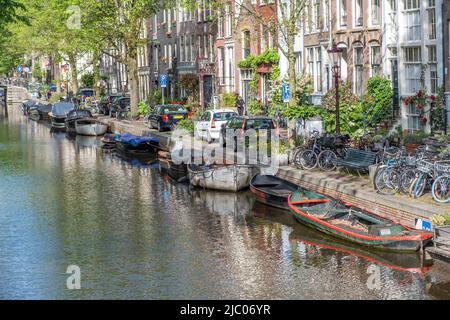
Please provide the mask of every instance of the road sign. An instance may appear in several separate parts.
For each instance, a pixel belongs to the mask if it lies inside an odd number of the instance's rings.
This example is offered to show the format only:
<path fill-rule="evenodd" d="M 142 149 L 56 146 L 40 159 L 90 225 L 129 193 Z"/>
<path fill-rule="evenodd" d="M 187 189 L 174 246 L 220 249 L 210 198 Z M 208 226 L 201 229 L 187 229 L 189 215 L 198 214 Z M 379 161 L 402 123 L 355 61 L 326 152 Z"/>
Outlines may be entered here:
<path fill-rule="evenodd" d="M 18 66 L 16 70 L 17 70 L 18 73 L 22 73 L 23 71 L 23 67 L 22 66 Z"/>
<path fill-rule="evenodd" d="M 290 89 L 289 84 L 285 83 L 283 83 L 282 86 L 282 91 L 283 101 L 285 102 L 289 102 L 290 96 Z"/>
<path fill-rule="evenodd" d="M 166 88 L 167 86 L 167 82 L 168 78 L 167 75 L 163 74 L 160 77 L 160 87 L 162 88 Z"/>

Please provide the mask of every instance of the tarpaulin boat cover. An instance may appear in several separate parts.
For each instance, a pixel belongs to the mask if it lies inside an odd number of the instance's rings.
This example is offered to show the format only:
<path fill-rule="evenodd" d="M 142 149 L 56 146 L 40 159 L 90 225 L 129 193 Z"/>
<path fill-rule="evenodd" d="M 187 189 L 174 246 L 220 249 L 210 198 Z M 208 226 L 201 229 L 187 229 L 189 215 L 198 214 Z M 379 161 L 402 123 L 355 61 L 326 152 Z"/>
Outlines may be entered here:
<path fill-rule="evenodd" d="M 119 134 L 115 136 L 115 140 L 123 143 L 133 145 L 131 146 L 136 147 L 143 143 L 149 142 L 152 143 L 159 144 L 160 140 L 159 138 L 155 137 L 148 137 L 136 136 L 129 133 L 125 133 L 121 135 Z"/>
<path fill-rule="evenodd" d="M 38 103 L 37 106 L 37 110 L 40 112 L 45 113 L 49 113 L 51 111 L 52 107 L 52 105 L 50 104 L 46 104 Z"/>
<path fill-rule="evenodd" d="M 52 110 L 53 115 L 58 116 L 66 116 L 70 111 L 75 109 L 75 105 L 71 103 L 65 102 L 60 102 L 53 105 Z"/>

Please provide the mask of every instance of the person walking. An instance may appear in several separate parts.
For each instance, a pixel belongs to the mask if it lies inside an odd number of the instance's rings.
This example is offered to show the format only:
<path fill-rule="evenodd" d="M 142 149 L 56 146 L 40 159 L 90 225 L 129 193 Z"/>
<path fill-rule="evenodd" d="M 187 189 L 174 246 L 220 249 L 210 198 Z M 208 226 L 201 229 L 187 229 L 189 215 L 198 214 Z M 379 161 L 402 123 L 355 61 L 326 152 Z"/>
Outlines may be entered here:
<path fill-rule="evenodd" d="M 237 109 L 239 116 L 243 116 L 245 112 L 245 102 L 241 96 L 237 93 L 236 94 L 236 101 Z"/>

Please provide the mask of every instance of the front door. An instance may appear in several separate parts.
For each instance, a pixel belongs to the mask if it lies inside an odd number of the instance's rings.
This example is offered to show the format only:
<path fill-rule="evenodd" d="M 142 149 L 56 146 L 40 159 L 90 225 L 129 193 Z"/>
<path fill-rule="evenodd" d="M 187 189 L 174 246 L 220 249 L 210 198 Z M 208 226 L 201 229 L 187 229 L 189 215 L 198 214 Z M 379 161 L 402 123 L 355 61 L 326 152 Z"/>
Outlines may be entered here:
<path fill-rule="evenodd" d="M 213 94 L 213 82 L 212 75 L 205 75 L 204 78 L 204 103 L 205 107 L 209 107 L 212 106 L 213 100 L 212 102 Z"/>
<path fill-rule="evenodd" d="M 392 71 L 391 69 L 392 75 L 393 95 L 393 116 L 395 117 L 399 110 L 399 84 L 398 67 L 398 63 L 397 59 L 396 59 L 391 60 Z"/>

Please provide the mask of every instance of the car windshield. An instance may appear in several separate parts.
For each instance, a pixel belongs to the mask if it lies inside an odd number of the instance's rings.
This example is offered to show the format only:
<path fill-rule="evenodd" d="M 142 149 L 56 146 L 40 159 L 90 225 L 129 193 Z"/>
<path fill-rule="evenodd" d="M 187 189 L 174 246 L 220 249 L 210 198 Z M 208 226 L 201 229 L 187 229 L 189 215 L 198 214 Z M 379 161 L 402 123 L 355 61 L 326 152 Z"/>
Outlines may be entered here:
<path fill-rule="evenodd" d="M 81 90 L 81 95 L 84 96 L 92 97 L 94 95 L 94 91 L 92 90 L 83 90 L 82 92 Z"/>
<path fill-rule="evenodd" d="M 237 115 L 233 112 L 222 112 L 218 113 L 214 113 L 214 120 L 217 121 L 227 121 L 233 118 L 233 117 Z"/>
<path fill-rule="evenodd" d="M 274 129 L 274 125 L 272 120 L 270 119 L 248 119 L 246 125 L 246 129 Z"/>
<path fill-rule="evenodd" d="M 169 106 L 165 106 L 161 107 L 161 114 L 175 113 L 178 112 L 184 112 L 186 111 L 184 107 L 179 105 L 173 105 Z"/>

